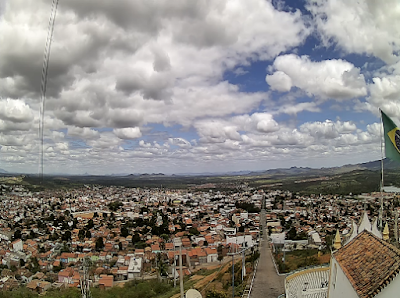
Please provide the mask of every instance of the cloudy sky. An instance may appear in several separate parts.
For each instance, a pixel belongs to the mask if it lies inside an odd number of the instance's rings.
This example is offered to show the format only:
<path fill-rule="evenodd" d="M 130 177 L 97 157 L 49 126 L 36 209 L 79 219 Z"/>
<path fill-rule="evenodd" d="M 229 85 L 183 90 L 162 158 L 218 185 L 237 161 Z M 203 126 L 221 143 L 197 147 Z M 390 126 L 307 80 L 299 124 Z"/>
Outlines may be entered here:
<path fill-rule="evenodd" d="M 60 0 L 55 25 L 49 68 L 45 116 L 44 173 L 90 173 L 97 174 L 158 172 L 171 173 L 255 170 L 296 166 L 323 167 L 370 161 L 380 159 L 380 126 L 378 108 L 382 108 L 395 122 L 400 123 L 400 3 L 395 0 L 378 1 L 374 0 L 294 0 L 288 1 L 244 0 Z M 39 137 L 40 83 L 44 51 L 52 0 L 0 0 L 0 168 L 10 171 L 37 173 L 39 168 L 40 144 Z"/>

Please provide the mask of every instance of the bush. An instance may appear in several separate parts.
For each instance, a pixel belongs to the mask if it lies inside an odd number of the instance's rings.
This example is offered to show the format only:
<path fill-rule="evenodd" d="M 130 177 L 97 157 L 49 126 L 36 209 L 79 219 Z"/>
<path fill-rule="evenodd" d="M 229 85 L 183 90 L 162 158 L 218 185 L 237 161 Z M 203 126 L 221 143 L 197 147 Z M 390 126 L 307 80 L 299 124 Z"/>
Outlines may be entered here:
<path fill-rule="evenodd" d="M 208 292 L 207 290 L 206 298 L 225 298 L 228 296 L 225 293 L 214 290 L 209 290 Z"/>

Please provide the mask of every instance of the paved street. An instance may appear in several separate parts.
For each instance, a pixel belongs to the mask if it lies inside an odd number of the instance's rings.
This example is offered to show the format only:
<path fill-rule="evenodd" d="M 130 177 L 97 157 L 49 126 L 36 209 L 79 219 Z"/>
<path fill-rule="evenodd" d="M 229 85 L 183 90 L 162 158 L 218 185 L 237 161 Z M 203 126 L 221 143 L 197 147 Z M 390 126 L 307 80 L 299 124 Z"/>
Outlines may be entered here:
<path fill-rule="evenodd" d="M 278 276 L 274 267 L 271 256 L 271 251 L 268 244 L 267 233 L 264 229 L 263 238 L 261 244 L 260 253 L 260 257 L 256 275 L 254 282 L 253 289 L 251 293 L 251 298 L 277 298 L 279 295 L 284 293 L 284 276 Z M 260 217 L 262 223 L 265 223 L 265 212 L 264 208 L 261 212 Z"/>

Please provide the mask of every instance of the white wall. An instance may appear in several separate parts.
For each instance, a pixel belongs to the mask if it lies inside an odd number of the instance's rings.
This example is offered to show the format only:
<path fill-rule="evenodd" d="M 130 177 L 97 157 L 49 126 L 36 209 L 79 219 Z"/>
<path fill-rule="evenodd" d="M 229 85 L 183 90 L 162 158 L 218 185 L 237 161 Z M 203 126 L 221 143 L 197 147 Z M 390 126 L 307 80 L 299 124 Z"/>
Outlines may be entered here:
<path fill-rule="evenodd" d="M 22 240 L 19 241 L 13 244 L 13 250 L 16 251 L 22 251 L 23 249 L 23 244 Z"/>
<path fill-rule="evenodd" d="M 333 256 L 330 268 L 330 278 L 328 292 L 328 298 L 359 298 L 356 292 L 348 280 L 346 276 L 337 262 Z M 337 269 L 336 274 L 336 283 L 335 280 L 335 264 Z"/>
<path fill-rule="evenodd" d="M 247 246 L 245 247 L 250 247 L 254 246 L 254 242 L 251 235 L 246 235 L 242 236 L 232 237 L 227 237 L 226 240 L 226 244 L 233 243 L 240 245 L 242 245 L 245 241 L 247 244 Z"/>
<path fill-rule="evenodd" d="M 207 255 L 207 262 L 214 262 L 218 261 L 218 254 L 211 254 Z"/>
<path fill-rule="evenodd" d="M 400 275 L 397 275 L 391 283 L 386 287 L 377 295 L 374 297 L 381 298 L 387 298 L 398 297 L 400 292 Z"/>

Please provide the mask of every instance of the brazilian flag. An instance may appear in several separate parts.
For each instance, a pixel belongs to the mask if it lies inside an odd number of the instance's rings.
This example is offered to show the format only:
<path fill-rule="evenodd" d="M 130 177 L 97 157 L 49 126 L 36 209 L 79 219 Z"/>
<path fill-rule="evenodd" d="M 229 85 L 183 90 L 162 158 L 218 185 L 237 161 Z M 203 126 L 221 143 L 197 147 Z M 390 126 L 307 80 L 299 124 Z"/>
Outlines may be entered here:
<path fill-rule="evenodd" d="M 384 131 L 385 149 L 386 157 L 393 160 L 400 161 L 400 130 L 392 120 L 382 111 L 381 112 L 383 125 L 384 127 Z"/>

